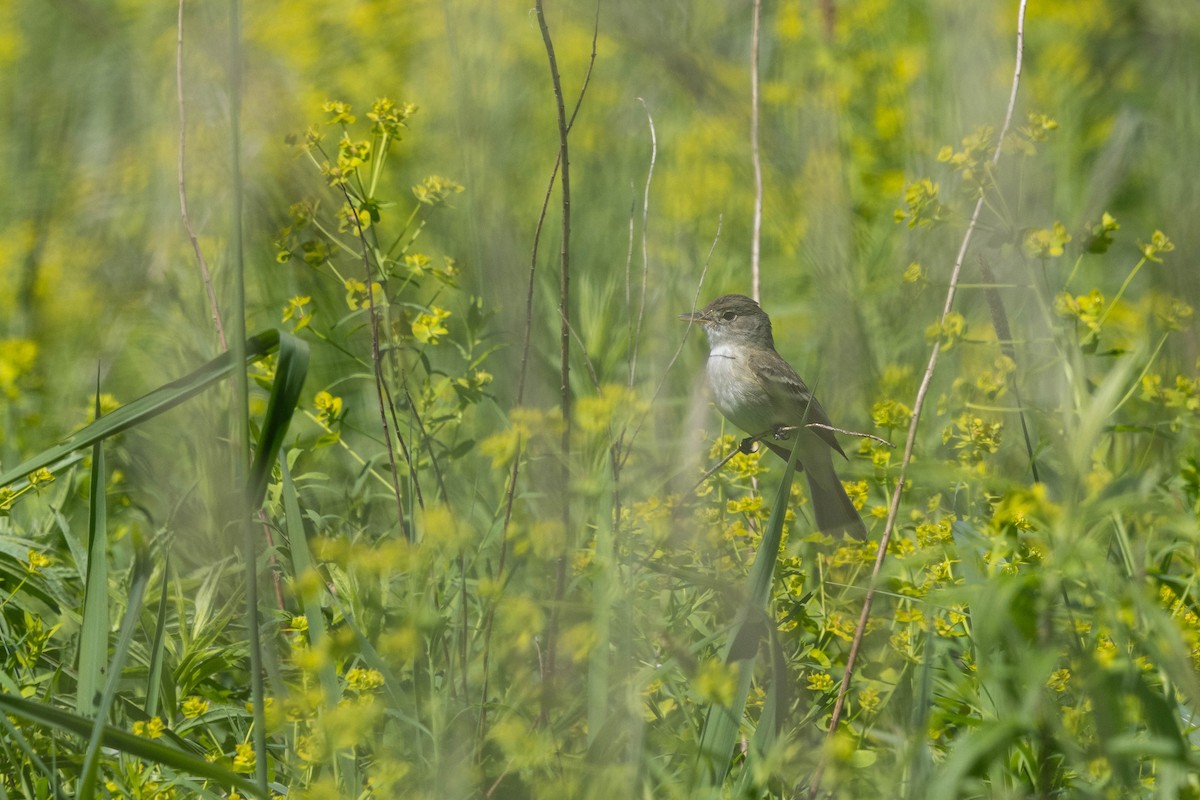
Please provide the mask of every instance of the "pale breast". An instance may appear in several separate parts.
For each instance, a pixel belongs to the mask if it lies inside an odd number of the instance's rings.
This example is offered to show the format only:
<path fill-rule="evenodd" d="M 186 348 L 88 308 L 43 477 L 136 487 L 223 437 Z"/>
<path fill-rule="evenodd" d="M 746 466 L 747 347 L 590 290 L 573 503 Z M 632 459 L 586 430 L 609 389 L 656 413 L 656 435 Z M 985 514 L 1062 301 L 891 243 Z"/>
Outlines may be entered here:
<path fill-rule="evenodd" d="M 732 348 L 720 346 L 711 349 L 707 365 L 707 377 L 714 403 L 723 416 L 745 432 L 755 436 L 776 427 L 779 423 L 772 419 L 771 400 L 753 375 Z"/>

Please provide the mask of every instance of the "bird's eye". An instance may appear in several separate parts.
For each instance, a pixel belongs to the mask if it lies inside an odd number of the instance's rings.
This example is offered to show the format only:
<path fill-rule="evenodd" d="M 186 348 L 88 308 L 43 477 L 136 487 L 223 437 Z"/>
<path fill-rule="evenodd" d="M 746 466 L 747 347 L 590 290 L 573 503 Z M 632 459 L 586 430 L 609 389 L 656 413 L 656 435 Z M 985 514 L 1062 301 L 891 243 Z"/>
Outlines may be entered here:
<path fill-rule="evenodd" d="M 737 315 L 734 311 L 726 311 L 721 315 L 723 320 L 730 321 L 736 319 Z"/>

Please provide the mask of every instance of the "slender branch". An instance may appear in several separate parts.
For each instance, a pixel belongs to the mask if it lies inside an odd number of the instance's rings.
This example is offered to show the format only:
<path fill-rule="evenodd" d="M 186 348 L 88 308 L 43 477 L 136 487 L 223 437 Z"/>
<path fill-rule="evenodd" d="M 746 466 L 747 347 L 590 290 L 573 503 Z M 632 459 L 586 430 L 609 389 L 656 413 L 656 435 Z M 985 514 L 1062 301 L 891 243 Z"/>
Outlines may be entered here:
<path fill-rule="evenodd" d="M 183 75 L 184 71 L 184 0 L 178 0 L 176 68 L 178 119 L 179 123 L 177 178 L 181 218 L 195 255 L 209 304 L 211 316 L 218 338 L 221 351 L 228 351 L 228 346 L 219 306 L 208 266 L 190 220 L 188 209 L 185 175 L 186 125 Z"/>
<path fill-rule="evenodd" d="M 516 395 L 516 405 L 520 406 L 524 399 L 532 332 L 536 269 L 541 237 L 553 189 L 564 156 L 560 148 L 554 164 L 535 228 L 530 260 L 526 299 L 523 337 Z M 511 521 L 520 469 L 520 452 L 522 443 L 518 440 L 517 453 L 513 460 L 506 489 L 503 517 L 500 533 L 500 545 L 496 573 L 498 579 L 504 574 L 507 551 L 507 535 Z M 478 736 L 482 739 L 487 727 L 487 700 L 490 683 L 490 642 L 493 629 L 496 603 L 489 606 L 483 626 L 483 672 Z M 572 114 L 567 124 L 567 132 L 572 128 L 589 85 L 597 54 L 599 15 L 599 4 L 597 4 L 589 64 Z"/>
<path fill-rule="evenodd" d="M 657 141 L 653 119 L 643 99 L 638 98 L 646 111 L 651 142 L 651 153 L 643 199 L 642 232 L 641 242 L 642 248 L 642 272 L 641 291 L 636 318 L 633 329 L 629 367 L 629 386 L 633 387 L 635 381 L 638 350 L 647 294 L 649 265 L 648 259 L 647 234 L 649 199 L 657 151 Z"/>
<path fill-rule="evenodd" d="M 554 94 L 558 120 L 560 166 L 561 234 L 559 281 L 560 349 L 560 399 L 563 421 L 560 445 L 562 463 L 561 522 L 569 543 L 571 539 L 570 488 L 570 442 L 572 427 L 570 375 L 570 163 L 567 119 L 559 70 L 542 0 L 537 0 L 536 11 L 547 58 Z M 566 586 L 567 559 L 565 553 L 557 558 L 553 599 L 546 637 L 546 657 L 543 678 L 544 687 L 542 717 L 546 718 L 554 689 L 557 655 L 557 632 L 560 609 Z"/>
<path fill-rule="evenodd" d="M 259 539 L 251 521 L 251 511 L 246 481 L 247 466 L 250 462 L 249 391 L 247 369 L 239 368 L 234 371 L 232 422 L 234 443 L 232 485 L 236 498 L 236 526 L 240 529 L 244 548 L 246 592 L 246 633 L 248 648 L 253 727 L 252 738 L 255 756 L 255 781 L 263 795 L 267 795 L 268 781 L 265 711 L 264 662 L 259 607 L 258 568 Z M 232 354 L 237 364 L 245 364 L 246 336 L 244 230 L 244 187 L 241 160 L 241 134 L 240 125 L 244 75 L 242 36 L 242 13 L 240 0 L 230 0 L 228 81 L 229 85 L 230 161 L 232 181 L 230 262 L 233 274 Z"/>
<path fill-rule="evenodd" d="M 385 404 L 391 416 L 393 425 L 396 431 L 396 438 L 401 450 L 402 457 L 409 467 L 409 472 L 411 479 L 411 487 L 419 508 L 423 511 L 425 507 L 424 497 L 414 459 L 409 449 L 405 438 L 401 432 L 401 427 L 396 411 L 396 403 L 386 380 L 381 384 L 385 397 Z M 402 383 L 409 405 L 409 409 L 420 427 L 420 418 L 416 411 L 408 392 L 406 383 Z M 440 472 L 437 472 L 435 463 L 435 474 L 440 485 Z M 443 486 L 443 497 L 445 495 Z M 425 436 L 422 430 L 421 435 Z"/>
<path fill-rule="evenodd" d="M 366 239 L 358 209 L 353 202 L 348 187 L 343 183 L 340 187 L 356 226 L 365 273 L 371 336 L 372 364 L 380 422 L 389 462 L 392 487 L 396 501 L 400 528 L 408 540 L 413 540 L 413 532 L 407 522 L 398 476 L 398 469 L 388 421 L 388 403 L 384 396 L 386 391 L 379 339 L 379 320 L 374 298 L 374 277 Z M 415 472 L 415 467 L 410 460 L 409 469 Z"/>
<path fill-rule="evenodd" d="M 648 410 L 643 413 L 628 440 L 631 443 L 636 440 L 649 415 L 649 408 L 652 408 L 665 385 L 667 377 L 682 351 L 686 341 L 687 333 L 694 323 L 690 321 L 675 351 L 662 372 L 662 376 L 651 397 Z M 700 293 L 716 246 L 719 241 L 723 222 L 723 216 L 718 216 L 717 229 L 710 249 L 705 259 L 700 278 L 697 284 L 692 306 L 693 311 L 698 307 Z M 621 463 L 622 467 L 632 451 L 632 446 L 626 448 Z"/>
<path fill-rule="evenodd" d="M 897 518 L 907 470 L 912 458 L 921 412 L 929 391 L 941 348 L 941 343 L 937 342 L 933 345 L 926 369 L 917 393 L 897 479 L 892 494 L 884 530 L 876 555 L 870 583 L 867 589 L 860 617 L 847 657 L 847 664 L 832 712 L 827 735 L 829 742 L 835 736 L 854 671 L 858 654 L 869 618 L 878 579 Z M 1027 0 L 1020 0 L 1018 11 L 1015 63 L 1010 94 L 1004 121 L 990 163 L 995 166 L 1000 157 L 1004 140 L 1010 126 L 1016 102 L 1023 62 L 1024 28 Z M 961 271 L 983 204 L 982 195 L 977 201 L 959 249 L 950 278 L 941 318 L 943 324 L 952 310 Z M 826 762 L 822 759 L 812 778 L 810 797 L 816 797 L 820 790 L 821 780 Z"/>
<path fill-rule="evenodd" d="M 754 0 L 751 48 L 751 109 L 750 128 L 752 156 L 755 185 L 751 247 L 751 282 L 752 298 L 757 302 L 761 302 L 760 281 L 760 251 L 763 201 L 763 181 L 760 148 L 759 119 L 760 106 L 759 95 L 759 68 L 761 0 Z"/>
<path fill-rule="evenodd" d="M 869 433 L 853 431 L 826 424 L 813 422 L 814 423 L 808 423 L 803 427 L 812 428 L 818 428 L 845 435 L 860 438 L 866 438 L 894 449 L 897 445 L 881 437 Z M 779 432 L 789 432 L 796 429 L 794 426 L 782 426 L 776 430 Z"/>

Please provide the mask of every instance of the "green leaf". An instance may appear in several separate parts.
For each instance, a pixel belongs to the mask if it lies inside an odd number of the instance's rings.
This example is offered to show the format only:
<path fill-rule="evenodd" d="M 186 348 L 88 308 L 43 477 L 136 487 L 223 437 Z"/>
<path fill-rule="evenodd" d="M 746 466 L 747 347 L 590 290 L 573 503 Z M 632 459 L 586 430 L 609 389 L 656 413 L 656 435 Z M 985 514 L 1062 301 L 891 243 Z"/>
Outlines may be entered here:
<path fill-rule="evenodd" d="M 167 411 L 184 402 L 227 376 L 235 367 L 233 356 L 228 352 L 219 356 L 183 378 L 160 387 L 86 426 L 59 444 L 45 450 L 15 467 L 0 474 L 0 487 L 7 486 L 37 470 L 51 465 L 79 450 L 93 445 Z M 245 348 L 247 363 L 279 348 L 281 336 L 278 330 L 267 330 L 247 339 Z"/>
<path fill-rule="evenodd" d="M 90 508 L 86 575 L 82 624 L 79 639 L 78 662 L 78 679 L 75 708 L 77 713 L 88 716 L 94 715 L 99 704 L 101 688 L 105 682 L 108 658 L 109 608 L 106 496 L 107 473 L 102 442 L 98 441 L 93 445 L 89 500 Z M 100 394 L 97 388 L 95 399 L 96 420 L 100 421 Z"/>
<path fill-rule="evenodd" d="M 726 662 L 734 664 L 739 673 L 733 703 L 728 709 L 714 703 L 709 707 L 700 743 L 696 767 L 693 773 L 693 787 L 699 779 L 711 785 L 721 785 L 728 773 L 752 679 L 752 667 L 761 633 L 753 630 L 755 626 L 761 627 L 763 614 L 767 612 L 776 561 L 778 557 L 796 463 L 803 437 L 797 438 L 776 494 L 771 513 L 751 569 L 744 603 L 730 636 L 725 655 Z M 752 638 L 755 644 L 752 648 L 749 644 Z"/>
<path fill-rule="evenodd" d="M 146 585 L 149 579 L 150 569 L 147 544 L 135 540 L 135 559 L 132 569 L 133 577 L 129 591 L 129 599 L 115 651 L 109 669 L 104 692 L 96 709 L 83 764 L 78 796 L 88 798 L 96 796 L 95 785 L 99 769 L 100 747 L 104 736 L 105 722 L 109 715 L 116 693 L 123 667 L 128 655 L 142 605 Z"/>
<path fill-rule="evenodd" d="M 279 351 L 274 383 L 271 393 L 248 483 L 249 508 L 256 508 L 261 505 L 272 468 L 287 432 L 292 417 L 300 398 L 309 363 L 309 349 L 307 343 L 289 334 L 276 332 Z"/>
<path fill-rule="evenodd" d="M 160 742 L 140 737 L 114 727 L 105 725 L 101 729 L 101 745 L 141 759 L 163 765 L 198 778 L 212 780 L 221 784 L 258 797 L 267 797 L 252 782 L 219 765 Z M 89 736 L 93 728 L 92 720 L 56 708 L 50 705 L 9 694 L 0 693 L 0 710 L 44 726 L 61 730 L 83 737 Z"/>

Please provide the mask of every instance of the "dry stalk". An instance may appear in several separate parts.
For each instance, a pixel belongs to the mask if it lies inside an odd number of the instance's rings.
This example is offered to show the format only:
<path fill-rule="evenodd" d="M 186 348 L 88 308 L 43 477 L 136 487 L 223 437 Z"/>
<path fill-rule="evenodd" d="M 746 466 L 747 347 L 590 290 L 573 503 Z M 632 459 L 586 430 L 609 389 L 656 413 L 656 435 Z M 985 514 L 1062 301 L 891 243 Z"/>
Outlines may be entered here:
<path fill-rule="evenodd" d="M 190 220 L 188 209 L 185 173 L 186 123 L 183 76 L 184 46 L 184 0 L 179 0 L 177 19 L 177 41 L 176 64 L 177 100 L 179 125 L 177 177 L 181 218 L 195 255 L 210 308 L 210 312 L 221 350 L 227 352 L 228 346 L 219 306 L 208 266 Z"/>
<path fill-rule="evenodd" d="M 936 342 L 933 346 L 913 407 L 912 415 L 897 479 L 893 491 L 883 534 L 877 551 L 869 585 L 866 592 L 861 613 L 847 657 L 847 663 L 832 712 L 827 735 L 826 754 L 837 730 L 872 606 L 878 579 L 895 525 L 908 466 L 911 461 L 922 409 L 930 387 L 941 349 L 941 342 Z M 991 161 L 994 167 L 1000 158 L 1003 142 L 1012 121 L 1023 63 L 1024 27 L 1027 0 L 1020 0 L 1018 11 L 1015 63 L 1009 99 L 1005 116 Z M 964 261 L 984 203 L 982 194 L 977 201 L 959 249 L 949 281 L 947 293 L 940 319 L 942 325 L 952 310 Z M 812 778 L 809 796 L 815 798 L 819 793 L 827 756 L 823 756 Z"/>

